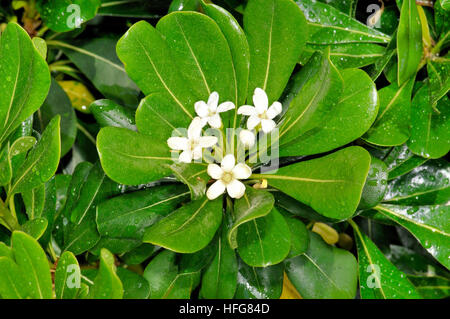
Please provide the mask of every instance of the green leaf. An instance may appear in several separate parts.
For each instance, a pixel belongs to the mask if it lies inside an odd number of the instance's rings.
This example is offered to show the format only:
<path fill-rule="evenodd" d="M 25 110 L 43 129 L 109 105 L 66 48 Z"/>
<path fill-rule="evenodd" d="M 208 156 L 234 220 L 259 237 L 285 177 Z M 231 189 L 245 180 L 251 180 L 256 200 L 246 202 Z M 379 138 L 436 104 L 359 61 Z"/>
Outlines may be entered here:
<path fill-rule="evenodd" d="M 387 178 L 388 176 L 386 164 L 382 161 L 374 157 L 372 157 L 369 171 L 363 190 L 360 202 L 358 208 L 363 209 L 367 209 L 375 206 L 382 201 L 385 195 L 387 188 Z"/>
<path fill-rule="evenodd" d="M 410 206 L 403 206 L 383 204 L 375 208 L 382 214 L 396 222 L 413 234 L 426 250 L 442 264 L 450 270 L 450 263 L 449 259 L 450 251 L 448 244 L 450 236 L 450 225 L 448 221 L 450 217 L 450 206 L 446 205 Z"/>
<path fill-rule="evenodd" d="M 50 272 L 49 264 L 45 253 L 37 241 L 29 235 L 19 231 L 14 231 L 11 238 L 14 258 L 26 282 L 28 282 L 29 286 L 30 297 L 38 299 L 50 299 L 52 296 L 52 282 Z"/>
<path fill-rule="evenodd" d="M 344 43 L 340 44 L 334 44 L 330 45 L 330 59 L 335 66 L 341 69 L 352 68 L 358 68 L 372 64 L 382 57 L 385 51 L 384 47 L 380 45 L 371 43 Z M 315 51 L 325 51 L 328 46 L 312 44 L 308 44 L 303 51 L 299 61 L 300 64 L 304 64 L 308 61 Z"/>
<path fill-rule="evenodd" d="M 176 11 L 196 11 L 199 7 L 200 5 L 199 0 L 172 0 L 169 9 L 169 13 Z"/>
<path fill-rule="evenodd" d="M 32 40 L 33 44 L 40 54 L 44 60 L 46 60 L 47 54 L 47 45 L 44 39 L 36 36 L 32 38 Z"/>
<path fill-rule="evenodd" d="M 21 194 L 26 208 L 27 215 L 30 220 L 36 217 L 41 215 L 43 211 L 45 202 L 45 184 L 42 184 L 30 190 L 27 190 Z"/>
<path fill-rule="evenodd" d="M 309 232 L 309 247 L 305 253 L 294 258 L 288 259 L 285 262 L 287 276 L 303 298 L 311 299 L 318 298 L 323 298 L 332 299 L 336 298 L 343 299 L 352 299 L 356 296 L 357 278 L 357 263 L 353 255 L 347 251 L 326 244 L 319 235 Z"/>
<path fill-rule="evenodd" d="M 41 138 L 34 148 L 29 152 L 25 161 L 17 171 L 13 179 L 9 193 L 9 196 L 25 191 L 28 189 L 32 189 L 40 184 L 49 180 L 55 173 L 59 163 L 60 153 L 60 116 L 55 116 L 50 122 L 43 133 Z"/>
<path fill-rule="evenodd" d="M 286 0 L 249 0 L 245 8 L 244 21 L 244 29 L 247 36 L 250 52 L 250 69 L 248 91 L 248 97 L 252 96 L 255 88 L 260 88 L 266 91 L 270 103 L 277 100 L 281 95 L 302 51 L 308 35 L 306 20 L 302 12 L 292 1 Z"/>
<path fill-rule="evenodd" d="M 194 12 L 175 12 L 166 16 L 159 20 L 156 28 L 163 36 L 172 54 L 173 61 L 186 80 L 190 84 L 194 95 L 206 101 L 211 93 L 217 91 L 221 102 L 232 100 L 236 100 L 236 82 L 232 58 L 228 43 L 217 24 L 210 17 Z"/>
<path fill-rule="evenodd" d="M 294 216 L 290 214 L 285 210 L 279 208 L 280 212 L 282 213 L 289 228 L 291 236 L 291 244 L 290 251 L 287 258 L 292 258 L 305 253 L 308 247 L 309 243 L 309 238 L 308 231 L 304 223 Z"/>
<path fill-rule="evenodd" d="M 404 145 L 393 147 L 388 153 L 383 160 L 387 166 L 388 174 L 388 180 L 391 180 L 402 175 L 406 174 L 415 168 L 425 163 L 428 160 L 418 156 L 414 155 L 405 143 Z"/>
<path fill-rule="evenodd" d="M 93 285 L 90 291 L 90 297 L 94 299 L 122 299 L 124 291 L 122 283 L 116 272 L 116 269 L 114 257 L 108 250 L 102 248 L 100 256 L 100 264 L 98 272 Z"/>
<path fill-rule="evenodd" d="M 351 17 L 354 16 L 356 10 L 357 2 L 359 1 L 355 0 L 333 1 L 323 0 L 319 0 L 320 2 L 325 3 L 326 3 L 342 12 Z"/>
<path fill-rule="evenodd" d="M 409 281 L 404 273 L 399 270 L 389 261 L 372 241 L 362 232 L 354 222 L 350 222 L 354 230 L 358 253 L 360 289 L 361 298 L 366 299 L 420 299 L 420 296 Z"/>
<path fill-rule="evenodd" d="M 192 201 L 193 200 L 201 199 L 205 195 L 206 189 L 206 185 L 210 178 L 207 172 L 207 167 L 201 164 L 193 163 L 185 164 L 187 163 L 174 162 L 170 167 L 173 173 L 177 179 L 188 186 L 190 191 Z"/>
<path fill-rule="evenodd" d="M 88 210 L 87 214 L 82 220 L 80 224 L 76 224 L 70 223 L 67 229 L 64 240 L 64 251 L 70 251 L 76 255 L 79 255 L 95 246 L 100 239 L 95 219 L 95 210 Z"/>
<path fill-rule="evenodd" d="M 248 265 L 239 258 L 238 280 L 236 292 L 234 298 L 239 299 L 277 299 L 282 295 L 283 273 L 284 267 L 281 263 L 276 265 L 265 267 L 252 267 Z"/>
<path fill-rule="evenodd" d="M 40 132 L 43 132 L 45 128 L 53 117 L 59 114 L 61 117 L 61 157 L 68 153 L 74 144 L 77 132 L 77 124 L 75 112 L 67 95 L 57 82 L 57 81 L 52 78 L 49 94 L 41 108 L 39 109 L 38 114 Z"/>
<path fill-rule="evenodd" d="M 439 99 L 446 95 L 450 88 L 450 61 L 446 59 L 441 63 L 437 61 L 427 60 L 427 70 L 429 78 L 430 99 L 432 107 L 435 107 Z"/>
<path fill-rule="evenodd" d="M 397 38 L 398 75 L 398 86 L 402 86 L 408 80 L 415 75 L 423 54 L 422 41 L 422 31 L 420 18 L 415 0 L 404 0 L 401 9 Z"/>
<path fill-rule="evenodd" d="M 29 289 L 27 281 L 18 265 L 10 258 L 1 256 L 0 259 L 0 294 L 3 299 L 24 299 L 29 297 Z"/>
<path fill-rule="evenodd" d="M 449 152 L 450 148 L 450 101 L 446 95 L 437 102 L 436 108 L 433 108 L 429 94 L 429 85 L 424 84 L 414 97 L 411 108 L 411 137 L 407 143 L 412 152 L 426 158 L 438 158 L 443 156 Z"/>
<path fill-rule="evenodd" d="M 273 174 L 253 174 L 253 177 L 264 178 L 268 180 L 270 185 L 276 188 L 302 202 L 310 206 L 320 214 L 335 219 L 345 219 L 351 216 L 355 211 L 360 199 L 365 180 L 369 170 L 370 162 L 370 156 L 368 152 L 359 147 L 349 147 L 320 158 L 289 165 L 279 169 Z"/>
<path fill-rule="evenodd" d="M 324 123 L 325 114 L 333 108 L 337 101 L 337 97 L 341 95 L 343 84 L 343 79 L 339 72 L 329 59 L 329 50 L 324 53 L 317 52 L 308 63 L 299 73 L 295 80 L 293 91 L 293 98 L 285 115 L 285 119 L 283 126 L 280 130 L 280 145 L 290 142 L 294 145 L 302 135 L 320 126 Z"/>
<path fill-rule="evenodd" d="M 66 251 L 61 256 L 58 261 L 57 267 L 55 273 L 55 291 L 56 299 L 74 299 L 77 295 L 79 291 L 81 283 L 81 273 L 79 265 L 77 260 L 75 256 L 70 252 Z"/>
<path fill-rule="evenodd" d="M 170 168 L 167 166 L 173 162 L 168 146 L 145 135 L 127 129 L 114 127 L 106 127 L 101 129 L 97 137 L 97 145 L 102 166 L 106 174 L 113 180 L 124 184 L 133 185 L 144 184 L 161 178 L 170 174 Z"/>
<path fill-rule="evenodd" d="M 117 274 L 123 285 L 123 299 L 147 299 L 150 293 L 150 286 L 146 279 L 140 275 L 124 268 L 117 268 Z"/>
<path fill-rule="evenodd" d="M 143 263 L 146 260 L 154 254 L 160 249 L 160 247 L 145 243 L 135 248 L 121 256 L 121 259 L 125 261 L 127 265 L 135 265 Z"/>
<path fill-rule="evenodd" d="M 179 184 L 172 184 L 153 187 L 145 190 L 130 193 L 115 197 L 101 203 L 97 208 L 97 225 L 100 235 L 120 239 L 136 239 L 141 240 L 147 228 L 176 209 L 180 203 L 188 198 L 188 193 L 185 187 Z"/>
<path fill-rule="evenodd" d="M 372 144 L 383 146 L 390 146 L 401 145 L 409 138 L 410 132 L 410 116 L 411 94 L 414 82 L 414 78 L 404 83 L 400 87 L 395 83 L 383 88 L 378 92 L 380 104 L 378 116 L 372 126 L 364 136 L 363 139 Z"/>
<path fill-rule="evenodd" d="M 421 166 L 415 168 L 409 173 L 392 180 L 388 184 L 388 188 L 385 196 L 384 201 L 391 204 L 408 205 L 421 205 L 444 204 L 448 202 L 450 191 L 450 186 L 449 182 L 450 174 L 450 164 L 444 160 L 434 160 L 428 162 Z"/>
<path fill-rule="evenodd" d="M 89 109 L 95 118 L 98 124 L 102 127 L 112 126 L 126 128 L 132 130 L 136 130 L 136 128 L 133 111 L 127 108 L 123 107 L 111 100 L 101 99 L 102 100 L 97 100 L 90 105 Z"/>
<path fill-rule="evenodd" d="M 162 15 L 167 13 L 167 0 L 146 1 L 148 0 L 129 0 L 125 1 L 109 0 L 102 0 L 102 5 L 98 11 L 98 15 L 109 16 L 126 17 L 147 19 L 150 18 L 158 18 Z"/>
<path fill-rule="evenodd" d="M 257 218 L 263 217 L 270 213 L 273 208 L 274 202 L 273 196 L 268 192 L 261 190 L 256 190 L 250 187 L 247 187 L 243 198 L 235 200 L 234 207 L 234 219 L 233 224 L 228 232 L 228 241 L 231 248 L 235 250 L 238 246 L 236 239 L 238 227 Z"/>
<path fill-rule="evenodd" d="M 100 37 L 87 40 L 77 41 L 69 43 L 51 40 L 47 41 L 48 44 L 60 48 L 78 68 L 106 98 L 110 99 L 122 105 L 134 107 L 138 104 L 139 89 L 126 73 L 124 68 L 117 56 L 115 48 L 117 41 L 115 37 Z"/>
<path fill-rule="evenodd" d="M 193 253 L 203 248 L 210 242 L 221 223 L 222 219 L 222 205 L 221 196 L 213 201 L 205 199 L 190 202 L 175 211 L 166 217 L 160 220 L 145 231 L 143 242 L 151 243 L 181 253 Z M 185 238 L 191 238 L 187 242 Z"/>
<path fill-rule="evenodd" d="M 2 148 L 4 149 L 0 149 L 0 185 L 3 186 L 9 184 L 12 178 L 12 170 L 11 161 L 9 155 L 9 143 Z"/>
<path fill-rule="evenodd" d="M 165 250 L 157 255 L 147 266 L 143 275 L 150 284 L 150 292 L 149 299 L 185 299 L 190 298 L 195 274 L 191 273 L 178 273 L 178 267 L 175 262 L 176 253 L 167 250 Z"/>
<path fill-rule="evenodd" d="M 389 36 L 369 27 L 354 19 L 330 5 L 310 0 L 295 1 L 304 13 L 308 21 L 309 35 L 307 44 L 327 45 L 339 43 L 385 43 L 391 40 Z"/>
<path fill-rule="evenodd" d="M 237 263 L 237 258 L 233 249 L 229 245 L 227 238 L 227 229 L 224 222 L 221 233 L 218 239 L 217 251 L 214 258 L 204 272 L 200 292 L 200 297 L 207 299 L 232 299 L 235 293 L 237 285 L 238 268 Z"/>
<path fill-rule="evenodd" d="M 430 276 L 408 276 L 408 278 L 412 283 L 423 298 L 428 299 L 436 299 L 447 298 L 450 294 L 450 280 L 444 277 L 436 276 L 428 277 Z"/>
<path fill-rule="evenodd" d="M 188 117 L 192 118 L 193 111 L 193 104 L 197 100 L 190 91 L 190 86 L 181 74 L 166 41 L 159 31 L 146 22 L 140 21 L 132 26 L 117 44 L 117 52 L 118 56 L 123 63 L 128 74 L 136 83 L 146 96 L 152 93 L 159 92 L 163 93 L 171 100 L 173 104 L 178 106 L 179 110 L 185 113 Z"/>
<path fill-rule="evenodd" d="M 343 92 L 337 96 L 331 96 L 328 98 L 337 99 L 337 104 L 329 110 L 328 114 L 323 117 L 321 124 L 298 138 L 287 145 L 283 145 L 280 150 L 280 156 L 293 155 L 306 155 L 315 154 L 331 150 L 346 144 L 356 139 L 365 133 L 370 127 L 374 121 L 378 110 L 378 106 L 379 102 L 375 85 L 365 72 L 355 69 L 341 70 L 341 74 L 344 82 Z"/>
<path fill-rule="evenodd" d="M 43 235 L 47 228 L 48 224 L 48 223 L 47 219 L 43 218 L 37 218 L 28 221 L 22 225 L 22 230 L 26 233 L 30 235 L 37 240 Z"/>
<path fill-rule="evenodd" d="M 250 266 L 257 267 L 265 267 L 279 263 L 288 255 L 291 247 L 290 230 L 282 215 L 274 208 L 271 212 L 265 216 L 255 219 L 245 223 L 239 227 L 237 235 L 238 252 L 243 261 Z"/>
<path fill-rule="evenodd" d="M 2 94 L 0 94 L 0 145 L 4 142 L 9 135 L 26 119 L 36 111 L 42 104 L 48 92 L 50 84 L 50 74 L 46 63 L 32 43 L 27 33 L 18 25 L 14 23 L 9 23 L 0 38 L 0 77 L 2 79 Z"/>
<path fill-rule="evenodd" d="M 231 52 L 232 58 L 235 85 L 235 98 L 231 100 L 235 103 L 236 107 L 241 105 L 245 102 L 247 95 L 248 80 L 250 64 L 250 55 L 248 42 L 244 32 L 236 20 L 229 12 L 218 6 L 213 4 L 207 4 L 202 1 L 201 5 L 206 14 L 216 22 L 225 37 Z"/>
<path fill-rule="evenodd" d="M 54 31 L 59 32 L 64 32 L 72 30 L 76 28 L 80 28 L 80 24 L 94 18 L 101 3 L 101 0 L 52 0 L 54 1 L 46 0 L 37 0 L 37 8 L 45 24 Z"/>

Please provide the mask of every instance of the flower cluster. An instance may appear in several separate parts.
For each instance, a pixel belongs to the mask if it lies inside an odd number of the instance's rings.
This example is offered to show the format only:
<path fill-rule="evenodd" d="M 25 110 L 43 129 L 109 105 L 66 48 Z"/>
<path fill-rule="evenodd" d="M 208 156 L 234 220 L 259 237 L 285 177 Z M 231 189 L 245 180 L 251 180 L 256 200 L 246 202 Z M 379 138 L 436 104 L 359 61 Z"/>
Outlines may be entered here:
<path fill-rule="evenodd" d="M 216 92 L 212 92 L 209 97 L 207 102 L 203 101 L 196 102 L 194 106 L 197 115 L 190 124 L 187 131 L 187 137 L 170 137 L 167 142 L 172 151 L 180 151 L 178 161 L 185 163 L 190 163 L 194 160 L 198 160 L 202 158 L 203 149 L 209 148 L 218 144 L 218 138 L 214 136 L 202 135 L 203 128 L 208 124 L 211 128 L 220 129 L 223 125 L 220 114 L 236 108 L 234 103 L 229 101 L 219 104 L 219 94 Z M 256 87 L 253 97 L 253 102 L 254 106 L 248 105 L 243 105 L 237 110 L 237 114 L 248 116 L 247 123 L 247 129 L 240 130 L 239 137 L 240 142 L 246 147 L 252 147 L 255 143 L 256 137 L 255 133 L 260 130 L 266 134 L 272 131 L 276 126 L 274 118 L 282 112 L 282 106 L 280 102 L 275 102 L 269 107 L 268 97 L 264 90 Z M 241 198 L 245 192 L 245 186 L 240 180 L 249 178 L 252 173 L 251 168 L 244 163 L 237 163 L 234 154 L 227 154 L 222 159 L 219 165 L 213 163 L 208 165 L 207 172 L 212 179 L 216 180 L 209 188 L 206 194 L 209 200 L 215 199 L 226 191 L 231 198 Z"/>

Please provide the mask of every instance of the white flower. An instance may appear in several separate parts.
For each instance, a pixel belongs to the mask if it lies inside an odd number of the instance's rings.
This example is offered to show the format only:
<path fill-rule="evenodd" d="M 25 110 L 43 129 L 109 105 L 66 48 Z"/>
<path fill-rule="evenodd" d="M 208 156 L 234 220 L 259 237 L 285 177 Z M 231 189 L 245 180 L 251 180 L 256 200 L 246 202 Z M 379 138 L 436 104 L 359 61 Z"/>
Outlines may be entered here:
<path fill-rule="evenodd" d="M 195 103 L 194 107 L 197 114 L 202 120 L 204 125 L 207 123 L 214 128 L 220 128 L 222 125 L 221 116 L 218 114 L 235 108 L 235 104 L 229 101 L 222 103 L 218 106 L 219 96 L 217 92 L 213 92 L 210 94 L 207 104 L 203 101 L 199 101 Z"/>
<path fill-rule="evenodd" d="M 243 129 L 245 130 L 243 130 L 240 131 L 239 136 L 240 140 L 244 146 L 249 147 L 249 148 L 253 146 L 255 142 L 255 135 L 252 131 Z"/>
<path fill-rule="evenodd" d="M 187 133 L 188 137 L 172 137 L 167 140 L 169 147 L 174 150 L 182 151 L 179 157 L 179 162 L 190 163 L 192 159 L 196 160 L 202 158 L 202 149 L 210 147 L 216 144 L 218 141 L 217 137 L 213 136 L 201 136 L 201 132 L 203 127 L 202 121 L 199 117 L 195 117 L 189 126 Z"/>
<path fill-rule="evenodd" d="M 275 102 L 268 108 L 268 99 L 267 95 L 263 89 L 256 88 L 254 92 L 253 99 L 254 107 L 249 105 L 245 105 L 241 106 L 238 110 L 238 114 L 242 114 L 248 116 L 247 126 L 249 130 L 254 129 L 257 125 L 261 123 L 261 127 L 264 133 L 269 133 L 275 128 L 276 124 L 273 120 L 282 110 L 282 106 L 280 102 Z"/>
<path fill-rule="evenodd" d="M 252 173 L 250 167 L 243 163 L 239 163 L 235 166 L 235 160 L 234 155 L 228 154 L 222 159 L 221 166 L 214 164 L 209 164 L 207 170 L 208 174 L 214 179 L 217 180 L 208 188 L 207 195 L 208 199 L 212 200 L 223 194 L 226 190 L 231 198 L 239 198 L 243 196 L 245 192 L 245 186 L 239 179 L 248 179 Z"/>

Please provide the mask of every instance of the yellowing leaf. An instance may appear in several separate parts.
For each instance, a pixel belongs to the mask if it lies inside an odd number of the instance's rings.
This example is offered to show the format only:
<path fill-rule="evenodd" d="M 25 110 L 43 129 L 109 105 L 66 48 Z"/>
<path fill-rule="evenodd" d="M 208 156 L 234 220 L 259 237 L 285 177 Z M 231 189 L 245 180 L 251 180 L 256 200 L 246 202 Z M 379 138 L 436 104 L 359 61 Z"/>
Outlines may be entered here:
<path fill-rule="evenodd" d="M 86 86 L 79 82 L 75 81 L 58 81 L 59 84 L 63 89 L 69 97 L 73 107 L 79 111 L 85 113 L 90 113 L 89 106 L 95 99 Z"/>
<path fill-rule="evenodd" d="M 284 273 L 283 286 L 282 295 L 281 293 L 280 299 L 303 299 L 301 296 L 289 280 L 286 274 L 287 273 Z"/>

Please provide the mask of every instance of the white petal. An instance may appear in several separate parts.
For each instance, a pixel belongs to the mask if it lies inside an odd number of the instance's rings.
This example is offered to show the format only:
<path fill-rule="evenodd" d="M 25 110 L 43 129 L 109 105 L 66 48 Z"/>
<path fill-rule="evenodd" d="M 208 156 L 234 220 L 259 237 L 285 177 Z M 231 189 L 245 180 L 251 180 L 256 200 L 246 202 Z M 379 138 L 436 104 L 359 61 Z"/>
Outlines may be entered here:
<path fill-rule="evenodd" d="M 220 180 L 218 180 L 212 184 L 207 191 L 206 196 L 207 194 L 208 199 L 212 200 L 215 199 L 225 192 L 225 188 L 226 188 L 225 184 Z"/>
<path fill-rule="evenodd" d="M 215 164 L 209 164 L 207 170 L 208 175 L 212 177 L 214 179 L 218 180 L 222 177 L 223 173 L 223 171 L 221 167 L 219 165 Z"/>
<path fill-rule="evenodd" d="M 190 151 L 186 150 L 182 152 L 179 157 L 179 161 L 185 163 L 190 163 L 192 160 L 192 152 Z"/>
<path fill-rule="evenodd" d="M 266 114 L 269 119 L 273 119 L 274 118 L 279 114 L 281 113 L 282 109 L 282 104 L 279 102 L 274 102 L 269 108 Z"/>
<path fill-rule="evenodd" d="M 268 109 L 268 98 L 264 90 L 260 89 L 261 88 L 256 88 L 254 92 L 253 98 L 253 102 L 258 113 L 259 114 L 261 114 Z"/>
<path fill-rule="evenodd" d="M 242 197 L 244 195 L 245 191 L 245 185 L 241 182 L 236 179 L 233 179 L 226 187 L 227 191 L 230 197 L 235 198 L 237 199 Z"/>
<path fill-rule="evenodd" d="M 240 141 L 242 142 L 244 146 L 248 147 L 252 147 L 254 145 L 255 141 L 255 135 L 252 131 L 248 130 L 242 130 L 239 134 Z"/>
<path fill-rule="evenodd" d="M 221 168 L 226 172 L 231 172 L 235 165 L 235 158 L 233 154 L 228 154 L 222 159 L 221 164 Z"/>
<path fill-rule="evenodd" d="M 220 115 L 216 113 L 212 116 L 208 118 L 208 124 L 213 128 L 220 128 L 222 125 L 222 123 Z"/>
<path fill-rule="evenodd" d="M 208 101 L 209 110 L 211 111 L 215 111 L 217 110 L 218 100 L 219 102 L 219 97 L 218 93 L 214 91 L 210 95 Z"/>
<path fill-rule="evenodd" d="M 243 163 L 239 163 L 233 168 L 232 173 L 233 171 L 233 176 L 237 179 L 246 179 L 250 177 L 252 173 L 251 168 L 247 165 Z"/>
<path fill-rule="evenodd" d="M 209 113 L 208 105 L 203 101 L 199 101 L 194 104 L 194 106 L 195 110 L 198 116 L 202 117 L 202 118 L 207 116 Z"/>
<path fill-rule="evenodd" d="M 189 147 L 189 141 L 187 138 L 183 137 L 170 137 L 167 141 L 169 147 L 173 150 L 187 150 Z"/>
<path fill-rule="evenodd" d="M 275 128 L 276 124 L 273 120 L 265 119 L 264 118 L 261 122 L 261 126 L 264 133 L 268 133 L 272 131 Z"/>
<path fill-rule="evenodd" d="M 204 125 L 203 126 L 204 121 L 199 117 L 195 117 L 190 124 L 188 128 L 188 137 L 190 140 L 199 138 L 201 134 L 201 131 Z"/>
<path fill-rule="evenodd" d="M 202 147 L 200 146 L 196 146 L 192 152 L 193 159 L 196 160 L 197 160 L 202 158 Z"/>
<path fill-rule="evenodd" d="M 206 148 L 211 147 L 217 143 L 218 142 L 218 138 L 215 136 L 203 136 L 199 138 L 199 142 L 198 142 L 200 147 L 202 148 Z"/>
<path fill-rule="evenodd" d="M 234 103 L 230 101 L 229 101 L 221 103 L 218 107 L 217 110 L 218 113 L 225 112 L 229 110 L 234 109 L 235 107 Z"/>
<path fill-rule="evenodd" d="M 242 114 L 248 116 L 255 115 L 257 114 L 256 111 L 255 107 L 248 105 L 244 105 L 238 108 L 238 114 Z"/>
<path fill-rule="evenodd" d="M 261 118 L 255 115 L 253 115 L 249 117 L 247 121 L 247 128 L 250 130 L 254 129 L 261 121 Z"/>

